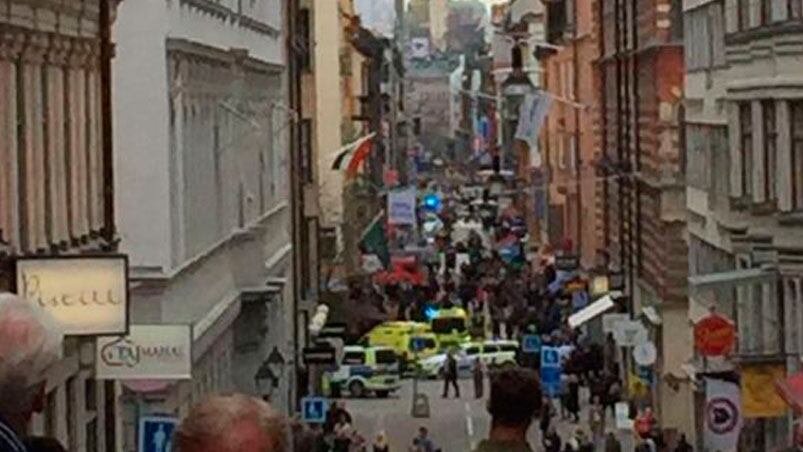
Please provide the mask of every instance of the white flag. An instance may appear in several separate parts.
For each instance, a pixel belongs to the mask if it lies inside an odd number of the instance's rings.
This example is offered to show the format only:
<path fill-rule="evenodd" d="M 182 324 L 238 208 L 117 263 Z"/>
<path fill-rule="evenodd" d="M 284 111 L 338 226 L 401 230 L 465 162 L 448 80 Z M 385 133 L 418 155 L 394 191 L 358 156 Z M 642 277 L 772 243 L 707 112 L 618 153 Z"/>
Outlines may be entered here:
<path fill-rule="evenodd" d="M 705 422 L 704 435 L 704 445 L 706 450 L 726 452 L 737 451 L 740 432 L 742 427 L 742 421 L 740 389 L 738 384 L 722 380 L 705 378 L 706 390 Z"/>
<path fill-rule="evenodd" d="M 543 92 L 536 92 L 525 95 L 519 113 L 519 120 L 515 135 L 515 139 L 525 141 L 529 146 L 531 150 L 538 149 L 538 140 L 541 128 L 551 105 L 551 97 Z"/>

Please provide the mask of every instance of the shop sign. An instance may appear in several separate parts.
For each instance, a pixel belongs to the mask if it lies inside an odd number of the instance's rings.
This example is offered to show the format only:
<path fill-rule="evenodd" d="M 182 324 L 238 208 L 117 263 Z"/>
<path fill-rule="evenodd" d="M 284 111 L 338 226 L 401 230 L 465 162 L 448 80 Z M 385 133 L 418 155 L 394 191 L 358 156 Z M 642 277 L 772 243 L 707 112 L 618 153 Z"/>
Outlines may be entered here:
<path fill-rule="evenodd" d="M 633 355 L 634 361 L 640 366 L 650 366 L 656 362 L 657 356 L 657 349 L 653 342 L 649 340 L 633 348 Z"/>
<path fill-rule="evenodd" d="M 111 379 L 130 380 L 145 379 L 178 380 L 191 378 L 192 355 L 191 350 L 192 338 L 191 327 L 187 325 L 132 325 L 128 335 L 116 337 L 98 337 L 96 349 L 97 379 Z"/>
<path fill-rule="evenodd" d="M 648 335 L 646 329 L 640 321 L 635 320 L 619 321 L 615 324 L 614 337 L 617 343 L 621 347 L 635 347 L 648 341 Z"/>
<path fill-rule="evenodd" d="M 694 334 L 695 346 L 702 355 L 709 357 L 722 356 L 728 354 L 731 350 L 735 342 L 736 334 L 734 325 L 726 318 L 720 315 L 712 313 L 698 321 L 694 327 Z"/>
<path fill-rule="evenodd" d="M 120 255 L 107 256 L 66 256 L 39 258 L 35 257 L 19 258 L 16 262 L 16 286 L 18 294 L 31 302 L 37 304 L 51 314 L 60 325 L 64 334 L 82 336 L 125 334 L 128 328 L 128 302 L 127 257 Z"/>

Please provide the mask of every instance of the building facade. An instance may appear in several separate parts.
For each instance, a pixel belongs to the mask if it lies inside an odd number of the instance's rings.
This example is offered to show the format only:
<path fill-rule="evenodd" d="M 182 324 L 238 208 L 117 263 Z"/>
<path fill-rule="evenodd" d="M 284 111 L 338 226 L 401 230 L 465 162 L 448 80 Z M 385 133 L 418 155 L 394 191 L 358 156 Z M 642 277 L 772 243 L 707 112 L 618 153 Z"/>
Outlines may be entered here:
<path fill-rule="evenodd" d="M 656 379 L 648 398 L 658 413 L 663 427 L 688 433 L 694 430 L 689 414 L 692 406 L 693 388 L 681 369 L 692 352 L 690 329 L 687 316 L 687 247 L 684 235 L 686 223 L 681 124 L 684 78 L 682 36 L 682 3 L 674 0 L 659 0 L 655 2 L 627 2 L 600 0 L 594 9 L 595 28 L 600 44 L 599 57 L 596 61 L 596 75 L 601 94 L 601 113 L 597 127 L 601 157 L 598 166 L 600 180 L 597 185 L 600 221 L 598 242 L 605 251 L 602 261 L 611 269 L 624 271 L 626 282 L 624 304 L 634 318 L 644 317 L 659 357 L 654 367 Z"/>
<path fill-rule="evenodd" d="M 291 331 L 294 323 L 293 260 L 290 163 L 290 135 L 295 115 L 288 105 L 285 3 L 279 0 L 208 2 L 185 0 L 174 2 L 131 2 L 120 7 L 116 40 L 120 65 L 114 69 L 116 126 L 115 141 L 116 198 L 122 248 L 130 257 L 131 299 L 131 323 L 192 325 L 192 380 L 168 381 L 153 386 L 127 381 L 121 404 L 125 450 L 135 450 L 135 420 L 144 410 L 184 416 L 192 404 L 210 393 L 236 391 L 270 398 L 273 404 L 287 413 L 294 405 L 294 346 Z M 287 363 L 266 390 L 258 386 L 258 371 L 273 350 Z"/>
<path fill-rule="evenodd" d="M 597 185 L 596 164 L 601 150 L 595 146 L 594 118 L 598 113 L 599 95 L 594 83 L 594 62 L 598 56 L 599 43 L 592 27 L 593 2 L 568 0 L 547 5 L 547 38 L 550 44 L 558 44 L 557 50 L 543 49 L 544 89 L 570 102 L 553 102 L 544 132 L 544 164 L 549 184 L 547 188 L 546 233 L 543 238 L 553 245 L 561 244 L 569 238 L 574 248 L 570 251 L 579 256 L 584 267 L 589 268 L 594 265 L 598 250 L 597 235 L 598 225 L 596 189 Z"/>
<path fill-rule="evenodd" d="M 803 7 L 801 1 L 779 2 L 725 1 L 685 2 L 686 36 L 686 89 L 689 102 L 685 113 L 687 194 L 689 241 L 689 270 L 694 284 L 688 316 L 694 321 L 711 305 L 735 321 L 739 337 L 731 364 L 741 374 L 778 367 L 788 375 L 799 370 L 801 310 L 801 262 L 798 256 L 801 231 L 797 218 L 803 175 L 803 90 L 800 42 Z M 768 450 L 787 444 L 791 432 L 789 414 L 780 412 L 770 416 L 748 412 L 740 440 L 744 449 Z M 707 278 L 720 277 L 718 285 L 707 284 Z M 764 276 L 747 278 L 745 273 L 758 272 Z"/>
<path fill-rule="evenodd" d="M 83 254 L 102 255 L 116 250 L 117 238 L 115 225 L 111 134 L 110 66 L 112 61 L 110 34 L 117 1 L 102 2 L 83 0 L 49 3 L 15 0 L 4 3 L 0 13 L 0 186 L 0 291 L 15 291 L 14 260 L 21 256 L 55 257 Z M 115 451 L 119 445 L 113 431 L 119 424 L 114 408 L 105 402 L 116 397 L 119 389 L 114 382 L 98 381 L 95 374 L 94 338 L 90 336 L 68 336 L 65 341 L 63 359 L 50 369 L 46 377 L 46 406 L 30 427 L 31 433 L 55 437 L 71 450 Z"/>

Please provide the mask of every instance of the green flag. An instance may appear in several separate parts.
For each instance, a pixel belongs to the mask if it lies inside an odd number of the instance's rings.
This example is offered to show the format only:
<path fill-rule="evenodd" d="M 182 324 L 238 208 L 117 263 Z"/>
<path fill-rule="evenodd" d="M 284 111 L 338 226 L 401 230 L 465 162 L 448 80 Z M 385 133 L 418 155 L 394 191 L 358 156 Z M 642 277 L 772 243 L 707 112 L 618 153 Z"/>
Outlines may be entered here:
<path fill-rule="evenodd" d="M 372 223 L 366 231 L 360 243 L 366 254 L 375 254 L 386 268 L 389 268 L 390 258 L 390 254 L 384 228 L 380 217 Z"/>

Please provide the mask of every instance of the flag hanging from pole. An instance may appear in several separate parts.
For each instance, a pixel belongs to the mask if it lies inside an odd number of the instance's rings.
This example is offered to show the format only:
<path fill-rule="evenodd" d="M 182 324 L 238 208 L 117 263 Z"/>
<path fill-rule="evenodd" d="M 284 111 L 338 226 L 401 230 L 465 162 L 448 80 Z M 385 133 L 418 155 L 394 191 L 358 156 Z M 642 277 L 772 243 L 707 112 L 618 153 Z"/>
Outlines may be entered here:
<path fill-rule="evenodd" d="M 375 254 L 387 269 L 390 262 L 390 253 L 383 223 L 381 220 L 384 215 L 380 214 L 374 220 L 364 233 L 360 241 L 364 254 Z"/>
<path fill-rule="evenodd" d="M 540 131 L 551 105 L 552 98 L 547 94 L 542 92 L 536 92 L 525 95 L 522 102 L 519 114 L 519 120 L 515 135 L 515 139 L 523 141 L 527 143 L 531 151 L 538 149 L 538 142 Z M 536 158 L 540 158 L 540 153 Z"/>
<path fill-rule="evenodd" d="M 739 437 L 742 426 L 742 409 L 739 384 L 728 381 L 710 378 L 705 379 L 706 394 L 704 444 L 707 450 L 714 450 L 724 452 L 735 452 L 738 447 Z"/>
<path fill-rule="evenodd" d="M 362 164 L 370 154 L 373 148 L 372 139 L 367 139 L 358 146 L 346 168 L 346 178 L 352 178 L 356 177 Z"/>
<path fill-rule="evenodd" d="M 375 133 L 371 133 L 343 147 L 337 151 L 332 167 L 333 170 L 342 170 L 346 161 L 350 164 L 354 157 L 365 144 L 366 143 L 370 143 L 375 135 Z"/>

